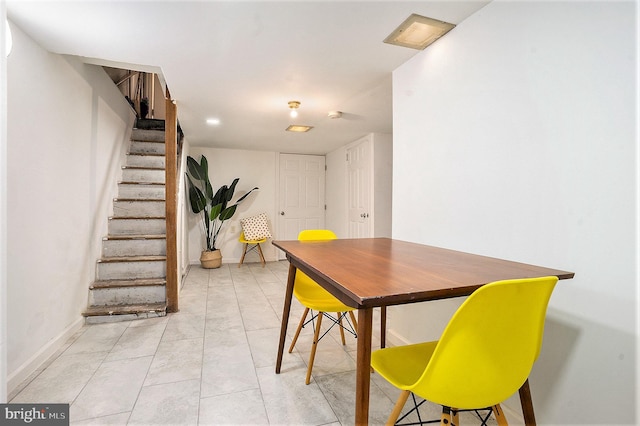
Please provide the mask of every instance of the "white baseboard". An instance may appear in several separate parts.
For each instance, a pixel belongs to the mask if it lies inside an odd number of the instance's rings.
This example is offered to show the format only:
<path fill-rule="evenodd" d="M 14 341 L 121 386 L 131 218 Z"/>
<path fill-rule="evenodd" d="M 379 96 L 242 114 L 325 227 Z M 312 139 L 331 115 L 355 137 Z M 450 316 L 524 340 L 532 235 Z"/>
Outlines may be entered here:
<path fill-rule="evenodd" d="M 386 334 L 386 347 L 407 345 L 412 344 L 403 336 L 393 329 L 389 328 Z"/>
<path fill-rule="evenodd" d="M 512 408 L 504 403 L 500 403 L 501 407 L 507 419 L 509 425 L 516 426 L 525 425 L 524 419 L 522 415 L 521 411 L 517 411 Z"/>
<path fill-rule="evenodd" d="M 13 372 L 9 373 L 7 377 L 7 392 L 10 396 L 14 390 L 24 381 L 35 372 L 66 343 L 69 338 L 85 324 L 85 318 L 81 316 L 65 329 L 57 336 L 52 339 L 30 358 Z"/>

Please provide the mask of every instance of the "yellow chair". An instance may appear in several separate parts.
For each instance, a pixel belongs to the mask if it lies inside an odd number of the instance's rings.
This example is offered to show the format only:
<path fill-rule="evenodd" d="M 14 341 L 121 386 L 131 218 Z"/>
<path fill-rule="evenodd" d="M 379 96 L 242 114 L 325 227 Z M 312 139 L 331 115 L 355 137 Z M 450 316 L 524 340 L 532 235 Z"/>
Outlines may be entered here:
<path fill-rule="evenodd" d="M 299 324 L 288 352 L 293 351 L 301 330 L 305 325 L 317 318 L 314 331 L 314 336 L 305 383 L 309 385 L 318 342 L 335 324 L 339 325 L 341 335 L 342 345 L 346 345 L 344 329 L 356 336 L 355 329 L 357 325 L 354 313 L 354 308 L 345 305 L 305 274 L 298 269 L 295 279 L 293 294 L 300 303 L 306 307 Z M 337 239 L 336 234 L 329 230 L 304 230 L 299 233 L 298 240 L 303 241 L 312 241 Z M 333 322 L 327 331 L 320 337 L 320 332 L 323 317 L 328 318 Z M 354 325 L 348 324 L 349 328 L 344 327 L 343 320 L 348 312 Z M 313 318 L 305 322 L 307 316 L 311 309 Z M 328 313 L 337 313 L 337 319 L 332 318 Z M 317 314 L 312 313 L 315 309 Z"/>
<path fill-rule="evenodd" d="M 542 341 L 546 311 L 549 299 L 558 279 L 553 277 L 500 281 L 488 284 L 475 291 L 458 309 L 445 329 L 439 341 L 381 349 L 372 353 L 371 362 L 373 369 L 402 392 L 386 424 L 395 424 L 410 393 L 443 406 L 442 424 L 457 424 L 457 411 L 492 408 L 499 424 L 507 424 L 498 404 L 518 391 L 528 378 L 532 367 L 540 352 Z"/>
<path fill-rule="evenodd" d="M 263 238 L 258 240 L 246 240 L 244 232 L 241 232 L 239 239 L 240 243 L 244 244 L 244 248 L 243 253 L 238 266 L 240 268 L 244 260 L 247 253 L 257 248 L 258 250 L 261 261 L 263 268 L 265 265 L 265 260 L 260 244 L 266 242 L 267 238 Z M 250 245 L 254 245 L 251 248 Z"/>

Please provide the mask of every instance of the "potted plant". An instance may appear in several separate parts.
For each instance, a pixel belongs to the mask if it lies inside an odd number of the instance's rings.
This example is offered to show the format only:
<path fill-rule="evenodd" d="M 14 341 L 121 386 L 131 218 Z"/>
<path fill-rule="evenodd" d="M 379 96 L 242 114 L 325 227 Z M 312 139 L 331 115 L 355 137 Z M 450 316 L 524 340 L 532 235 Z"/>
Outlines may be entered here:
<path fill-rule="evenodd" d="M 235 213 L 238 204 L 258 188 L 253 188 L 241 197 L 232 205 L 228 205 L 232 198 L 239 178 L 234 179 L 230 186 L 224 185 L 214 193 L 208 174 L 208 161 L 203 154 L 199 163 L 191 156 L 187 156 L 187 178 L 189 190 L 189 198 L 192 211 L 196 214 L 201 214 L 202 220 L 201 224 L 206 240 L 206 249 L 202 251 L 200 260 L 203 268 L 217 268 L 221 266 L 222 258 L 220 251 L 216 246 L 218 236 L 225 221 L 229 220 Z"/>

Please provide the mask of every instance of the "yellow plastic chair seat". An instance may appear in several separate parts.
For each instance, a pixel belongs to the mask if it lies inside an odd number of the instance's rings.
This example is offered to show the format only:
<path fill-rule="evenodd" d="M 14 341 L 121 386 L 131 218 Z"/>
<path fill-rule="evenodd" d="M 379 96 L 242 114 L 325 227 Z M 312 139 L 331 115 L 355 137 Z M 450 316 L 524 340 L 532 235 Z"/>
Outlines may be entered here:
<path fill-rule="evenodd" d="M 355 309 L 344 304 L 326 290 L 316 283 L 304 273 L 298 270 L 296 273 L 296 279 L 293 294 L 302 305 L 312 310 L 323 312 L 347 312 Z"/>
<path fill-rule="evenodd" d="M 410 345 L 386 348 L 384 352 L 380 351 L 376 351 L 372 353 L 371 364 L 375 371 L 396 387 L 403 390 L 409 390 L 420 378 L 427 362 L 430 359 L 437 344 L 437 341 Z"/>
<path fill-rule="evenodd" d="M 256 244 L 263 243 L 267 241 L 267 238 L 264 238 L 256 240 L 249 240 L 245 239 L 244 234 L 242 232 L 239 238 L 239 242 L 245 244 Z"/>

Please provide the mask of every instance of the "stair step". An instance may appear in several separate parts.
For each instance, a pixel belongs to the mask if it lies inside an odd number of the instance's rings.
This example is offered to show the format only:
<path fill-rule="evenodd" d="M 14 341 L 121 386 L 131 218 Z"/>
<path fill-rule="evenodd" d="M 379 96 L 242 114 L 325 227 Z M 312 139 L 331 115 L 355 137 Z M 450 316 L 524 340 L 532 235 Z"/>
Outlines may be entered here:
<path fill-rule="evenodd" d="M 118 185 L 118 197 L 125 199 L 152 199 L 165 200 L 165 188 L 164 184 L 160 184 L 154 183 L 144 184 L 128 182 L 120 182 Z"/>
<path fill-rule="evenodd" d="M 159 168 L 164 169 L 165 167 L 165 156 L 160 154 L 154 154 L 128 153 L 126 160 L 126 166 L 137 167 Z"/>
<path fill-rule="evenodd" d="M 90 289 L 100 289 L 123 288 L 127 288 L 139 286 L 143 287 L 146 286 L 162 286 L 166 285 L 166 279 L 162 278 L 151 278 L 149 279 L 142 279 L 120 280 L 108 280 L 96 281 L 91 285 Z"/>
<path fill-rule="evenodd" d="M 165 155 L 165 147 L 164 142 L 145 141 L 133 140 L 132 139 L 131 144 L 129 151 L 130 154 L 158 154 Z"/>
<path fill-rule="evenodd" d="M 160 168 L 152 168 L 136 167 L 124 166 L 122 169 L 122 181 L 130 182 L 149 183 L 165 183 L 165 170 Z"/>
<path fill-rule="evenodd" d="M 90 288 L 89 301 L 90 306 L 109 306 L 131 304 L 166 303 L 166 279 L 162 278 L 146 278 L 148 279 L 109 280 L 95 281 Z"/>
<path fill-rule="evenodd" d="M 134 235 L 133 238 L 114 238 L 108 237 L 103 239 L 102 244 L 102 253 L 105 258 L 115 257 L 138 256 L 166 256 L 166 235 L 159 238 L 138 238 Z"/>
<path fill-rule="evenodd" d="M 124 256 L 122 257 L 115 257 L 103 258 L 97 261 L 96 277 L 96 281 L 113 280 L 140 279 L 161 278 L 166 278 L 166 256 Z"/>
<path fill-rule="evenodd" d="M 166 234 L 166 221 L 164 217 L 154 217 L 140 218 L 132 217 L 128 218 L 110 217 L 108 225 L 108 231 L 109 235 L 138 235 L 161 234 Z"/>
<path fill-rule="evenodd" d="M 142 119 L 140 118 L 136 120 L 135 127 L 138 129 L 157 130 L 165 131 L 165 120 L 161 119 Z"/>
<path fill-rule="evenodd" d="M 100 306 L 91 306 L 82 313 L 86 318 L 86 323 L 99 323 L 123 321 L 128 321 L 132 320 L 166 316 L 166 303 L 153 303 L 149 304 L 132 304 L 122 305 Z"/>
<path fill-rule="evenodd" d="M 165 215 L 165 201 L 161 200 L 139 199 L 121 199 L 119 198 L 114 200 L 113 204 L 114 212 L 114 217 L 161 217 Z"/>
<path fill-rule="evenodd" d="M 149 141 L 160 142 L 164 143 L 165 139 L 165 134 L 164 130 L 154 130 L 150 129 L 134 128 L 132 132 L 131 139 L 133 141 Z"/>
<path fill-rule="evenodd" d="M 151 234 L 147 235 L 109 235 L 103 238 L 103 241 L 110 240 L 143 240 L 162 239 L 166 239 L 166 235 L 162 234 Z"/>
<path fill-rule="evenodd" d="M 129 256 L 107 257 L 103 257 L 96 262 L 101 263 L 110 263 L 131 262 L 140 262 L 157 261 L 161 261 L 166 260 L 166 256 L 157 256 L 154 255 L 150 256 Z"/>

